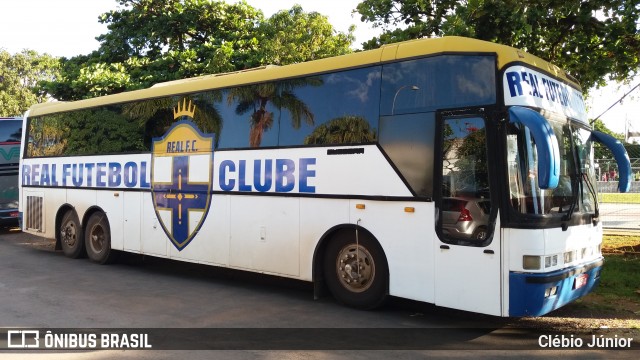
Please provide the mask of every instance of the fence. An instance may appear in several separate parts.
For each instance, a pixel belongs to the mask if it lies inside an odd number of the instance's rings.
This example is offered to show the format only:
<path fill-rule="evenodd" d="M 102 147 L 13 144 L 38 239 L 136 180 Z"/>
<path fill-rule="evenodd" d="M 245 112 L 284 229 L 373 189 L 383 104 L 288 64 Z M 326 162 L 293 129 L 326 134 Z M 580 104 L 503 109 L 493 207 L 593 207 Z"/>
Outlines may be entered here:
<path fill-rule="evenodd" d="M 632 176 L 632 180 L 630 192 L 622 194 L 618 192 L 618 181 L 610 181 L 616 180 L 617 170 L 616 162 L 609 154 L 596 152 L 596 161 L 595 170 L 598 181 L 597 188 L 600 206 L 600 215 L 605 229 L 614 229 L 635 230 L 640 233 L 640 145 L 624 145 L 630 157 Z"/>
<path fill-rule="evenodd" d="M 598 181 L 597 186 L 600 208 L 600 215 L 605 229 L 613 229 L 636 230 L 640 233 L 640 181 L 632 181 L 629 193 L 618 193 L 618 181 Z"/>

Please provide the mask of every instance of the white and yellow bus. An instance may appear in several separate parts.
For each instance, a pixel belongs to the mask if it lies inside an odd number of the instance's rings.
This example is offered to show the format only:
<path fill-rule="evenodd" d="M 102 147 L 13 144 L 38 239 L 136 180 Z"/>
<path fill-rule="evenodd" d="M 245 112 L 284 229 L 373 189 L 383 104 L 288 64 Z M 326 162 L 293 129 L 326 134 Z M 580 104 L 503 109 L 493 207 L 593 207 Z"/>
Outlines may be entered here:
<path fill-rule="evenodd" d="M 560 69 L 536 57 L 509 47 L 456 36 L 392 44 L 375 50 L 282 67 L 269 67 L 163 83 L 147 89 L 73 102 L 58 102 L 36 105 L 26 114 L 20 173 L 22 231 L 52 238 L 69 258 L 86 256 L 98 263 L 108 263 L 121 251 L 270 274 L 313 282 L 317 293 L 327 288 L 339 302 L 362 309 L 378 306 L 389 295 L 496 316 L 532 316 L 545 314 L 590 292 L 597 285 L 603 261 L 601 253 L 602 228 L 594 186 L 593 141 L 610 145 L 619 162 L 621 191 L 628 190 L 630 165 L 621 144 L 589 128 L 579 85 Z"/>

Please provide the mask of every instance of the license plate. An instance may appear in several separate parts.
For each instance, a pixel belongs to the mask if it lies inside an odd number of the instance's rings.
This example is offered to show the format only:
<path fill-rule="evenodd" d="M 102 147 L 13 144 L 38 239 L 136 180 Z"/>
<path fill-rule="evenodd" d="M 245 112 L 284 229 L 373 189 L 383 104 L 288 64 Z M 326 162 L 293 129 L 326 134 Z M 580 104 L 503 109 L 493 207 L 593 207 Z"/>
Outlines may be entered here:
<path fill-rule="evenodd" d="M 574 289 L 578 289 L 582 287 L 587 284 L 588 280 L 588 274 L 586 273 L 584 273 L 579 275 L 575 278 L 574 285 Z"/>

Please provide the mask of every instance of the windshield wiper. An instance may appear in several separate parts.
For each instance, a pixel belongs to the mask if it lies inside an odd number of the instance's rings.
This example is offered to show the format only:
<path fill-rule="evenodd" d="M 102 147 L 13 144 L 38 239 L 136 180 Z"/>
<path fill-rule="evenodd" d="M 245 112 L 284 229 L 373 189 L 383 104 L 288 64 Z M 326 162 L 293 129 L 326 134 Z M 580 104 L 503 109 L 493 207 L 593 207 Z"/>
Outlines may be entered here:
<path fill-rule="evenodd" d="M 594 227 L 599 221 L 599 206 L 597 197 L 597 193 L 593 185 L 589 179 L 586 173 L 582 173 L 582 181 L 587 184 L 587 188 L 594 201 L 594 216 L 592 219 Z"/>
<path fill-rule="evenodd" d="M 568 210 L 566 215 L 562 219 L 562 221 L 566 222 L 570 221 L 575 209 L 578 202 L 579 193 L 578 189 L 580 185 L 579 177 L 575 175 L 570 175 L 571 181 L 572 193 L 571 200 L 572 198 L 571 204 Z M 563 230 L 566 230 L 568 224 L 564 223 L 563 226 Z"/>
<path fill-rule="evenodd" d="M 568 227 L 568 222 L 570 221 L 579 200 L 579 187 L 581 184 L 580 178 L 582 173 L 580 168 L 577 156 L 578 152 L 577 146 L 570 147 L 572 154 L 573 160 L 573 167 L 574 173 L 570 176 L 571 180 L 572 192 L 572 201 L 567 213 L 563 218 L 564 224 L 563 222 L 562 227 L 563 231 L 566 231 Z M 569 130 L 569 137 L 571 144 L 574 144 L 573 132 Z"/>

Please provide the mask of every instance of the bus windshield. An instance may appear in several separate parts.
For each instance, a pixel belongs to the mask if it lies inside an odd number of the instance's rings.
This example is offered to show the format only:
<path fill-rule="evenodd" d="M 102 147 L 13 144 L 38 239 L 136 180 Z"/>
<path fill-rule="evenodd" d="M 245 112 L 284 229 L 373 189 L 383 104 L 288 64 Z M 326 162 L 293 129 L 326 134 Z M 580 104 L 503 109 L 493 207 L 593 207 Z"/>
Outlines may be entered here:
<path fill-rule="evenodd" d="M 561 215 L 567 220 L 573 213 L 595 213 L 596 209 L 594 164 L 591 156 L 592 150 L 591 132 L 585 128 L 580 123 L 542 113 L 553 129 L 559 145 L 560 157 L 559 182 L 557 187 L 553 189 L 541 189 L 538 184 L 538 158 L 534 141 L 528 128 L 519 124 L 510 124 L 507 133 L 507 141 L 508 177 L 511 205 L 517 213 L 529 215 Z"/>

